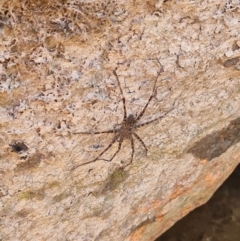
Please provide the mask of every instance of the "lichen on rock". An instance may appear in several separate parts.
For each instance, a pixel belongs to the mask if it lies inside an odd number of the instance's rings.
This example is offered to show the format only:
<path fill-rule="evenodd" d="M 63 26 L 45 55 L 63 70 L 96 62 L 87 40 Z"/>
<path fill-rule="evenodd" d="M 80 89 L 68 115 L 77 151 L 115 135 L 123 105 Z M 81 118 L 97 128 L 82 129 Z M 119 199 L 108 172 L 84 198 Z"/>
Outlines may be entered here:
<path fill-rule="evenodd" d="M 191 210 L 207 201 L 213 193 L 236 167 L 239 162 L 239 148 L 238 135 L 234 137 L 233 132 L 238 131 L 235 121 L 239 119 L 240 83 L 238 63 L 239 53 L 239 7 L 235 1 L 178 1 L 131 1 L 29 0 L 0 1 L 0 129 L 1 221 L 1 238 L 8 240 L 56 240 L 60 239 L 75 240 L 153 240 Z M 159 70 L 159 62 L 164 70 L 157 79 L 154 95 L 140 121 L 144 123 L 164 114 L 175 103 L 175 109 L 158 121 L 142 127 L 137 131 L 148 148 L 147 156 L 136 139 L 133 163 L 123 170 L 121 164 L 130 160 L 132 148 L 129 140 L 125 140 L 116 158 L 111 163 L 103 160 L 114 154 L 118 146 L 118 141 L 105 153 L 103 158 L 72 171 L 74 166 L 94 159 L 113 139 L 112 133 L 98 134 L 94 133 L 119 127 L 123 120 L 123 101 L 113 71 L 116 67 L 126 102 L 127 114 L 138 115 L 147 103 Z M 76 131 L 93 133 L 87 135 L 73 135 Z M 214 152 L 216 145 L 219 151 Z"/>

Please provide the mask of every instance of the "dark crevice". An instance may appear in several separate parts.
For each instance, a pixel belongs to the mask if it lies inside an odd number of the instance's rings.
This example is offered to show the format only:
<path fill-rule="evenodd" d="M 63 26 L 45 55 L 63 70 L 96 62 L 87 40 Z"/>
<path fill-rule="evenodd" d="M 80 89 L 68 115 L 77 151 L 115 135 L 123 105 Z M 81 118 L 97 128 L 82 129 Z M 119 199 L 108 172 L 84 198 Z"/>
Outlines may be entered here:
<path fill-rule="evenodd" d="M 11 144 L 9 144 L 13 151 L 17 153 L 24 152 L 28 150 L 28 148 L 24 142 L 19 141 L 15 141 Z"/>

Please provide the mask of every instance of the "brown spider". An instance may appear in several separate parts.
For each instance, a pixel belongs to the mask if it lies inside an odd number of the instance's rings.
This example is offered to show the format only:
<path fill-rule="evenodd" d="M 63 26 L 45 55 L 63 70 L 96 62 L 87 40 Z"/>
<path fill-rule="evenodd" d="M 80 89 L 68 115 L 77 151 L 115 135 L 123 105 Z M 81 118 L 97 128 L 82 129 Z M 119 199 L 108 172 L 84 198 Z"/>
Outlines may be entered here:
<path fill-rule="evenodd" d="M 71 169 L 74 170 L 80 166 L 95 162 L 98 160 L 102 160 L 107 161 L 109 162 L 113 160 L 113 159 L 121 149 L 122 143 L 124 139 L 128 139 L 131 141 L 131 145 L 132 149 L 131 158 L 130 162 L 126 165 L 123 167 L 125 168 L 131 164 L 133 160 L 134 153 L 135 153 L 133 136 L 139 141 L 144 148 L 147 154 L 148 150 L 145 144 L 141 138 L 135 133 L 135 129 L 137 129 L 144 126 L 161 119 L 174 109 L 174 103 L 170 110 L 168 110 L 165 114 L 154 119 L 146 122 L 144 123 L 138 124 L 138 122 L 144 114 L 146 109 L 153 97 L 156 90 L 156 83 L 159 76 L 163 70 L 162 66 L 160 71 L 159 71 L 154 83 L 153 87 L 152 92 L 146 104 L 143 109 L 138 116 L 134 117 L 132 114 L 128 115 L 127 114 L 125 100 L 118 76 L 116 71 L 116 67 L 114 71 L 113 69 L 113 74 L 115 75 L 121 94 L 123 105 L 124 113 L 123 120 L 120 127 L 111 130 L 95 132 L 75 132 L 72 134 L 94 134 L 113 133 L 115 134 L 112 140 L 108 146 L 95 158 L 92 160 L 76 166 Z M 111 148 L 111 146 L 117 141 L 119 141 L 118 148 L 111 158 L 108 160 L 99 158 L 107 151 Z"/>

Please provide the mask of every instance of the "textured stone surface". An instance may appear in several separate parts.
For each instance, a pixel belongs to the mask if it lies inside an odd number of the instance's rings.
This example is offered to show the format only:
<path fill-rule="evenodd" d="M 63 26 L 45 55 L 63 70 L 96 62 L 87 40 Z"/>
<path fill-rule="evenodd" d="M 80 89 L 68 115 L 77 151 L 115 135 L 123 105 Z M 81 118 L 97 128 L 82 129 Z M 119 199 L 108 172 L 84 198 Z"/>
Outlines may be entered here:
<path fill-rule="evenodd" d="M 208 202 L 200 207 L 196 209 L 179 221 L 156 240 L 157 241 L 190 241 L 194 240 L 199 241 L 206 241 L 210 240 L 223 241 L 239 241 L 240 237 L 240 232 L 239 228 L 240 224 L 240 187 L 239 183 L 240 171 L 240 165 L 239 165 L 230 176 L 223 184 L 214 194 Z"/>
<path fill-rule="evenodd" d="M 233 170 L 239 161 L 239 102 L 240 98 L 239 57 L 239 6 L 233 1 L 76 1 L 32 0 L 18 1 L 0 1 L 1 12 L 0 25 L 0 117 L 1 239 L 9 240 L 153 240 L 191 210 L 205 202 Z M 121 124 L 123 113 L 120 91 L 112 71 L 116 66 L 129 114 L 138 115 L 150 96 L 156 76 L 160 69 L 159 61 L 164 70 L 158 78 L 156 91 L 140 123 L 144 123 L 162 115 L 174 105 L 175 109 L 159 121 L 140 128 L 137 132 L 149 149 L 146 157 L 143 148 L 136 139 L 134 162 L 123 171 L 121 167 L 130 161 L 131 145 L 129 141 L 124 141 L 121 150 L 111 163 L 101 160 L 72 170 L 75 166 L 93 159 L 112 141 L 112 134 L 93 135 L 73 135 L 74 131 L 101 131 L 115 128 Z M 103 158 L 108 159 L 117 150 L 116 142 Z"/>

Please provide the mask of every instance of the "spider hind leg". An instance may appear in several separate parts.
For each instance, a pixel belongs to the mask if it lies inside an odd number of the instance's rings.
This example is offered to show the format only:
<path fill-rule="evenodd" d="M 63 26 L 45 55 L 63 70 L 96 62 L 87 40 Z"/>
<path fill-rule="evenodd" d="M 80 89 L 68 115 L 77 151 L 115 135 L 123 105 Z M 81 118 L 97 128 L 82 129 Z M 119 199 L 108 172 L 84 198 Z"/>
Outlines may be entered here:
<path fill-rule="evenodd" d="M 145 150 L 145 152 L 146 156 L 148 152 L 148 149 L 145 144 L 144 141 L 139 137 L 141 136 L 138 136 L 134 131 L 133 134 L 136 138 L 141 144 L 144 148 Z"/>
<path fill-rule="evenodd" d="M 132 149 L 131 158 L 130 162 L 126 164 L 123 168 L 124 169 L 130 165 L 131 163 L 132 165 L 133 158 L 135 151 L 134 144 L 134 140 L 132 136 L 131 138 L 131 147 Z"/>
<path fill-rule="evenodd" d="M 97 157 L 92 160 L 78 165 L 72 168 L 72 172 L 73 171 L 79 167 L 84 165 L 88 165 L 87 164 L 95 162 L 99 160 L 111 161 L 116 155 L 119 151 L 121 147 L 122 142 L 120 142 L 118 148 L 119 148 L 110 160 L 100 159 L 100 158 L 104 153 L 110 149 L 113 144 L 117 141 L 120 136 L 120 134 L 117 134 L 117 136 L 116 134 L 110 143 Z"/>
<path fill-rule="evenodd" d="M 97 159 L 99 160 L 103 160 L 109 162 L 111 162 L 121 149 L 122 144 L 123 140 L 122 138 L 116 140 L 111 144 L 113 145 L 116 141 L 120 142 L 118 144 L 118 148 L 111 158 L 110 159 L 98 158 L 102 155 L 99 155 Z M 103 152 L 102 154 L 104 154 Z"/>

